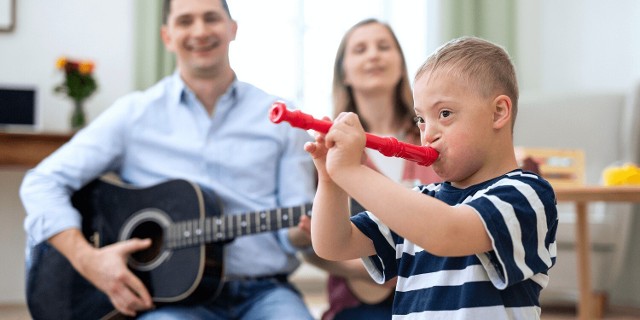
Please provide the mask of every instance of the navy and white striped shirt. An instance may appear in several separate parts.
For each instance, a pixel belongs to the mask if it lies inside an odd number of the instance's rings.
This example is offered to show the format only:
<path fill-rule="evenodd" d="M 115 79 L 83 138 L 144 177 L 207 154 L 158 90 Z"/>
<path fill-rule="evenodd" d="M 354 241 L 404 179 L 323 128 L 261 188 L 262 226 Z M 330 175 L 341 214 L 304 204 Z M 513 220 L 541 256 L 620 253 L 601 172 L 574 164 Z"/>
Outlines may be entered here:
<path fill-rule="evenodd" d="M 539 293 L 548 284 L 548 271 L 556 260 L 556 231 L 558 223 L 555 194 L 549 183 L 537 175 L 519 170 L 515 170 L 507 174 L 465 189 L 459 189 L 446 182 L 418 187 L 417 191 L 436 198 L 452 206 L 463 205 L 471 206 L 479 214 L 492 241 L 493 251 L 462 257 L 443 257 L 435 256 L 393 232 L 370 212 L 363 212 L 352 218 L 353 223 L 373 241 L 377 255 L 362 259 L 372 277 L 381 283 L 398 275 L 398 280 L 393 308 L 394 319 L 536 319 L 540 318 Z"/>

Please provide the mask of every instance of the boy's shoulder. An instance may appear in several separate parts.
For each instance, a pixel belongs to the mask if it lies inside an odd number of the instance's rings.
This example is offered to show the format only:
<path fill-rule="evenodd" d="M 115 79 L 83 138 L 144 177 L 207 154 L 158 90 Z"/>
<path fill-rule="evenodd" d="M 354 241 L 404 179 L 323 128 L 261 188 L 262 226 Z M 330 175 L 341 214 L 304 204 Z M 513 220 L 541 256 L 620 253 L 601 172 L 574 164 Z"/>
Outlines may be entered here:
<path fill-rule="evenodd" d="M 532 192 L 555 199 L 555 195 L 552 187 L 550 183 L 542 177 L 534 173 L 517 169 L 510 172 L 478 184 L 462 189 L 454 187 L 448 182 L 442 182 L 419 186 L 417 189 L 422 193 L 441 199 L 450 204 L 457 203 L 462 203 L 472 199 L 489 194 L 502 193 L 527 193 Z"/>

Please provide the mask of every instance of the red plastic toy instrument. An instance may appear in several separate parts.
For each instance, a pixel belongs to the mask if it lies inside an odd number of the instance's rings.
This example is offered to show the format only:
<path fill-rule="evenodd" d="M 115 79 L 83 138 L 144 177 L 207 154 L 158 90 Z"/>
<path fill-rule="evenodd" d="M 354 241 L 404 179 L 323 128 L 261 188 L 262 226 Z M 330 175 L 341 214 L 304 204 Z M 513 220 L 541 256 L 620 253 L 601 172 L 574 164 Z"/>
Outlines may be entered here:
<path fill-rule="evenodd" d="M 416 162 L 420 165 L 428 166 L 437 160 L 439 154 L 434 148 L 418 146 L 400 141 L 393 137 L 380 137 L 366 132 L 366 147 L 377 150 L 384 155 L 388 157 L 397 157 Z M 311 129 L 323 133 L 327 133 L 332 125 L 330 121 L 316 119 L 312 116 L 299 110 L 292 111 L 287 109 L 285 103 L 278 101 L 273 104 L 269 116 L 271 121 L 276 124 L 285 121 L 289 122 L 291 126 L 307 130 Z"/>

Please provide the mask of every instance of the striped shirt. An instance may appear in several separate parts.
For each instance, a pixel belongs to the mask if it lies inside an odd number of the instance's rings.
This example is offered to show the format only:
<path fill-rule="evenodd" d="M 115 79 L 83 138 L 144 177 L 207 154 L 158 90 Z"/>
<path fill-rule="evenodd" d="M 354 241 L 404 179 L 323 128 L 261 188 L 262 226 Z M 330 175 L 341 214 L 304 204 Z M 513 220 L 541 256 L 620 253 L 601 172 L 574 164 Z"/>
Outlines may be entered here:
<path fill-rule="evenodd" d="M 493 250 L 479 254 L 461 257 L 443 257 L 435 256 L 393 232 L 370 212 L 363 212 L 352 218 L 353 223 L 367 236 L 373 240 L 377 255 L 362 259 L 373 279 L 381 283 L 398 275 L 393 311 L 393 319 L 540 319 L 539 293 L 548 284 L 548 271 L 556 260 L 556 231 L 558 223 L 555 194 L 549 183 L 537 175 L 518 169 L 499 177 L 465 189 L 459 189 L 446 182 L 421 186 L 414 189 L 453 206 L 468 205 L 478 213 L 492 242 Z"/>

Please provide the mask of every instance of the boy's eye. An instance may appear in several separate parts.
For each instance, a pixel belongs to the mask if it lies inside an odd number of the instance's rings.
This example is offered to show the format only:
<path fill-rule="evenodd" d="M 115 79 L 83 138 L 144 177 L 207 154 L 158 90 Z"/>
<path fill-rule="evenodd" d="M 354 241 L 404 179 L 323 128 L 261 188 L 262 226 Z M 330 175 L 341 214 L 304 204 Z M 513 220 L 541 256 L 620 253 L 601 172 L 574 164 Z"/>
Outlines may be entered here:
<path fill-rule="evenodd" d="M 445 110 L 444 110 L 440 112 L 440 116 L 443 118 L 445 118 L 451 115 L 451 111 Z"/>
<path fill-rule="evenodd" d="M 413 119 L 415 124 L 416 123 L 417 125 L 421 124 L 424 124 L 425 122 L 423 118 L 419 116 L 415 116 Z"/>

